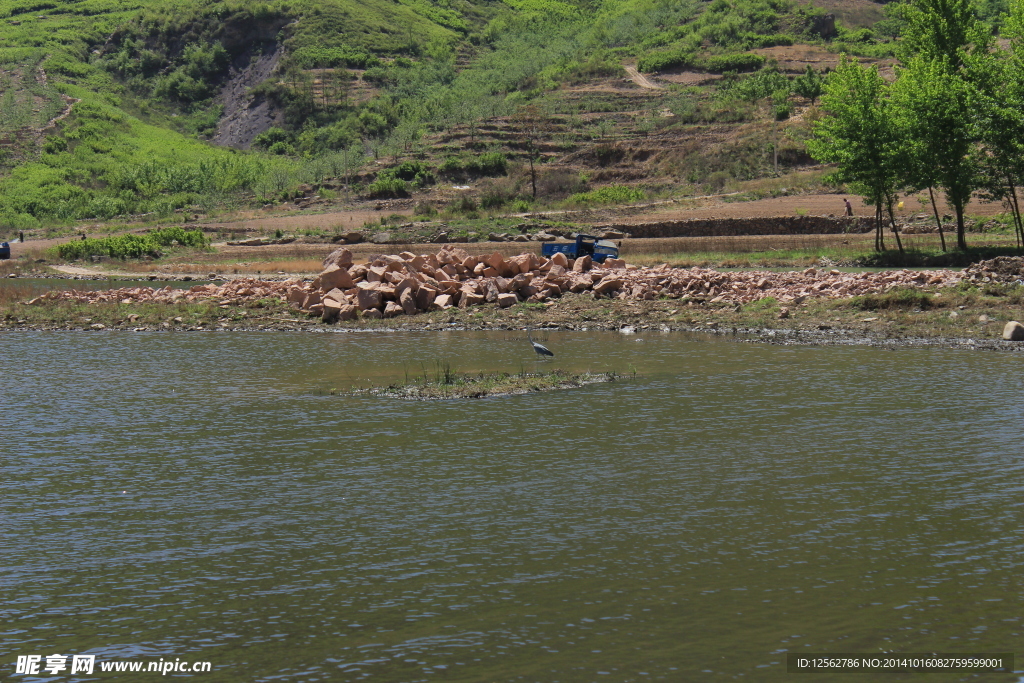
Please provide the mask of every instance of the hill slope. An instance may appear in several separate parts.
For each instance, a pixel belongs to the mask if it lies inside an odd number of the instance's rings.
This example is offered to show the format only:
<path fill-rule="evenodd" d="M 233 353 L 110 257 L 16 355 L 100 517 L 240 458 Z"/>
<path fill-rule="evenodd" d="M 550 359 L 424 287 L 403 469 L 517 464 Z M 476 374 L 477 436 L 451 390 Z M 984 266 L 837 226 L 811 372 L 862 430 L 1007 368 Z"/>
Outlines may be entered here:
<path fill-rule="evenodd" d="M 810 98 L 793 94 L 800 73 L 833 65 L 840 50 L 885 60 L 888 35 L 837 25 L 824 11 L 785 0 L 606 0 L 577 4 L 555 0 L 462 1 L 296 0 L 289 2 L 133 2 L 129 0 L 5 0 L 0 3 L 0 46 L 0 82 L 0 231 L 140 214 L 163 216 L 226 205 L 257 205 L 293 196 L 300 184 L 321 185 L 330 178 L 358 178 L 360 196 L 446 198 L 432 184 L 439 179 L 474 183 L 478 198 L 470 204 L 518 209 L 579 194 L 581 201 L 617 201 L 647 194 L 719 188 L 812 164 L 803 149 Z M 850 17 L 882 16 L 873 2 L 847 0 L 842 6 Z M 613 184 L 605 200 L 589 191 Z"/>

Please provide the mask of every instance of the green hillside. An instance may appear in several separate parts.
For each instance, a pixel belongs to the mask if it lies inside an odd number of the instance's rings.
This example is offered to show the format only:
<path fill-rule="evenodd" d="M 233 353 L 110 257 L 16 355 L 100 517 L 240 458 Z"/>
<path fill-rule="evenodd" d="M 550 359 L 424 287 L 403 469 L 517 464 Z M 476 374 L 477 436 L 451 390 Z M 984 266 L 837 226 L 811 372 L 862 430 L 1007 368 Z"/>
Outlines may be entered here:
<path fill-rule="evenodd" d="M 207 2 L 104 0 L 1 0 L 0 9 L 0 231 L 144 214 L 167 218 L 176 212 L 262 205 L 288 197 L 302 184 L 318 186 L 333 178 L 355 178 L 356 196 L 368 198 L 426 195 L 437 180 L 482 181 L 471 207 L 522 208 L 536 203 L 720 189 L 736 181 L 773 176 L 814 163 L 803 148 L 811 122 L 796 114 L 812 110 L 824 75 L 842 52 L 881 62 L 892 56 L 900 22 L 891 16 L 869 28 L 832 22 L 822 9 L 788 0 L 507 0 L 317 0 Z M 623 67 L 632 65 L 647 73 L 684 74 L 651 87 L 634 86 Z M 821 64 L 797 68 L 784 52 L 790 46 L 808 46 Z M 985 10 L 1000 17 L 998 3 Z"/>

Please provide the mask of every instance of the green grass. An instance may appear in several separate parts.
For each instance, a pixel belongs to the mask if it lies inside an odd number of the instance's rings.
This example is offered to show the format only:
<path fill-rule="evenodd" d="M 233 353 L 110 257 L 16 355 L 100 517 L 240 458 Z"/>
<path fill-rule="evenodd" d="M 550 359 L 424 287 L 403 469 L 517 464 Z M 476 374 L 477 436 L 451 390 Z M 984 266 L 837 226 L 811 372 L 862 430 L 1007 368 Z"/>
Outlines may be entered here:
<path fill-rule="evenodd" d="M 547 372 L 491 373 L 461 373 L 452 368 L 451 363 L 438 361 L 432 369 L 424 369 L 421 377 L 407 377 L 405 381 L 384 386 L 356 390 L 350 393 L 368 394 L 390 398 L 421 400 L 429 399 L 482 398 L 492 396 L 521 394 L 540 391 L 576 388 L 587 384 L 616 381 L 620 377 L 615 372 L 595 373 L 574 373 L 558 369 Z"/>

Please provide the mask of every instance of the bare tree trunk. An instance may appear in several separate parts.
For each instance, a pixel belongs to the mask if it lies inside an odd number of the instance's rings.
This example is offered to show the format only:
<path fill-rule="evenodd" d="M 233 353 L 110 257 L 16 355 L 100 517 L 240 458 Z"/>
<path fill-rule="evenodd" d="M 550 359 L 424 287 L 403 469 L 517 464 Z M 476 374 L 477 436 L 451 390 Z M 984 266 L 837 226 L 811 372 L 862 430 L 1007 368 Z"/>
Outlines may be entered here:
<path fill-rule="evenodd" d="M 534 163 L 534 156 L 531 149 L 530 158 L 529 156 L 530 162 L 531 181 L 532 189 L 532 195 L 535 199 L 537 194 L 536 179 L 536 175 Z"/>
<path fill-rule="evenodd" d="M 876 251 L 883 252 L 886 250 L 884 239 L 883 216 L 882 202 L 880 200 L 876 202 L 875 222 L 876 224 Z"/>
<path fill-rule="evenodd" d="M 888 211 L 891 229 L 896 241 L 899 252 L 901 256 L 901 259 L 905 257 L 905 253 L 894 217 L 893 202 L 893 198 L 887 198 L 886 203 Z"/>
<path fill-rule="evenodd" d="M 1024 249 L 1024 221 L 1022 221 L 1021 213 L 1016 191 L 1016 187 L 1011 178 L 1007 177 L 1007 185 L 1009 190 L 1011 211 L 1014 219 L 1016 236 L 1018 243 L 1018 248 Z"/>
<path fill-rule="evenodd" d="M 941 245 L 943 252 L 947 251 L 942 222 L 937 207 L 932 186 L 929 184 L 929 193 L 933 210 L 935 216 L 940 237 Z"/>
<path fill-rule="evenodd" d="M 955 208 L 957 223 L 957 248 L 962 251 L 967 251 L 967 248 L 965 236 L 964 211 L 964 207 L 962 203 L 956 203 Z"/>

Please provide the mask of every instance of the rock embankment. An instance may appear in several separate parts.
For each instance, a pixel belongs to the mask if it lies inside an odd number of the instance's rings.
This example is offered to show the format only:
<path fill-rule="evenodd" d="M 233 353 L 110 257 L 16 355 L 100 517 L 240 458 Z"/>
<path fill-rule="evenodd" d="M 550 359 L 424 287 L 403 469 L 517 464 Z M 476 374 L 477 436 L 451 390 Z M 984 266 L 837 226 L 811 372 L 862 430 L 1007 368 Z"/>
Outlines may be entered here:
<path fill-rule="evenodd" d="M 988 260 L 979 262 L 968 267 L 964 272 L 964 278 L 975 283 L 996 282 L 1011 284 L 1024 282 L 1024 257 L 1001 256 Z"/>
<path fill-rule="evenodd" d="M 489 304 L 505 309 L 519 302 L 542 303 L 568 292 L 589 294 L 595 298 L 651 300 L 662 298 L 685 298 L 713 303 L 743 304 L 771 296 L 783 304 L 810 298 L 839 298 L 882 292 L 895 287 L 950 286 L 960 282 L 962 274 L 948 271 L 896 271 L 851 273 L 816 268 L 787 272 L 752 271 L 724 272 L 704 268 L 638 267 L 610 258 L 600 265 L 587 256 L 572 260 L 560 253 L 549 259 L 528 253 L 506 258 L 498 253 L 483 257 L 471 255 L 461 249 L 444 247 L 435 254 L 417 255 L 410 252 L 378 256 L 366 264 L 354 264 L 351 252 L 341 248 L 325 258 L 323 271 L 312 282 L 236 280 L 223 284 L 198 285 L 189 289 L 133 287 L 97 292 L 51 292 L 30 302 L 69 300 L 122 303 L 194 301 L 217 298 L 222 305 L 244 305 L 268 297 L 283 298 L 309 315 L 320 317 L 324 322 L 414 315 L 421 312 Z"/>

